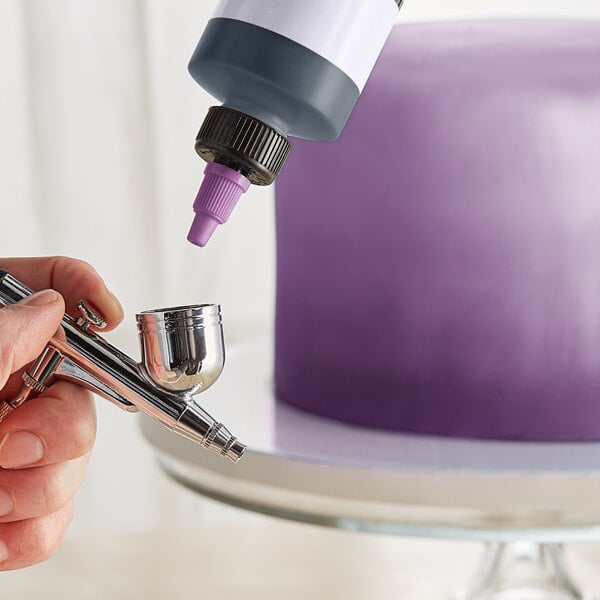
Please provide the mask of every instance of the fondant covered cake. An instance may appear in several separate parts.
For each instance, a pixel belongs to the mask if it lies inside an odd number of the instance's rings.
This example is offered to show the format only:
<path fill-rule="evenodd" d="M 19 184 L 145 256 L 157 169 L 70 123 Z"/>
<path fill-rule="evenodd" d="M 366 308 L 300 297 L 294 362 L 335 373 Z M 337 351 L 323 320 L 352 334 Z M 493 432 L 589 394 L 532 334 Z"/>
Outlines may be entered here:
<path fill-rule="evenodd" d="M 279 400 L 317 414 L 367 426 L 410 432 L 466 437 L 529 440 L 600 440 L 600 23 L 572 21 L 489 21 L 399 25 L 395 28 L 341 138 L 332 144 L 297 141 L 276 187 L 277 218 L 276 389 Z"/>

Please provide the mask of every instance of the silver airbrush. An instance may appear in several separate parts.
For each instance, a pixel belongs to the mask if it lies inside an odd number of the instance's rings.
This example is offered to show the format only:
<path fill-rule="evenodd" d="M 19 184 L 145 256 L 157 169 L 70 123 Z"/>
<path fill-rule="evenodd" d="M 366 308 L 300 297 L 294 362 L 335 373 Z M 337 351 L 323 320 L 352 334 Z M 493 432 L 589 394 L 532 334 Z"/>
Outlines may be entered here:
<path fill-rule="evenodd" d="M 105 340 L 89 327 L 101 329 L 107 325 L 103 318 L 82 300 L 78 305 L 81 315 L 78 319 L 64 314 L 61 327 L 38 358 L 23 373 L 23 388 L 16 397 L 0 403 L 0 421 L 12 410 L 30 398 L 33 392 L 41 393 L 57 378 L 74 382 L 104 397 L 126 411 L 133 412 L 140 410 L 170 429 L 235 462 L 243 456 L 245 448 L 222 424 L 216 421 L 193 400 L 194 395 L 207 389 L 217 380 L 224 366 L 224 346 L 220 305 L 204 304 L 146 311 L 136 315 L 141 348 L 142 360 L 138 363 Z M 32 294 L 31 290 L 4 270 L 0 270 L 0 306 L 15 303 Z"/>

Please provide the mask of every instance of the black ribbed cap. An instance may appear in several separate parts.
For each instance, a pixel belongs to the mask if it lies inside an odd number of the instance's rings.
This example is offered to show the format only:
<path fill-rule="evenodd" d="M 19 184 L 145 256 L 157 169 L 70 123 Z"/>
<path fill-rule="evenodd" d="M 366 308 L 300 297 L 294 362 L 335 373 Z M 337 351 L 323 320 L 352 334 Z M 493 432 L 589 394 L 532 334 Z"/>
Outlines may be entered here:
<path fill-rule="evenodd" d="M 195 146 L 196 152 L 207 162 L 218 162 L 241 173 L 249 179 L 251 183 L 258 185 L 270 185 L 279 173 L 291 149 L 291 144 L 285 136 L 263 122 L 244 113 L 222 106 L 210 108 L 197 136 Z"/>

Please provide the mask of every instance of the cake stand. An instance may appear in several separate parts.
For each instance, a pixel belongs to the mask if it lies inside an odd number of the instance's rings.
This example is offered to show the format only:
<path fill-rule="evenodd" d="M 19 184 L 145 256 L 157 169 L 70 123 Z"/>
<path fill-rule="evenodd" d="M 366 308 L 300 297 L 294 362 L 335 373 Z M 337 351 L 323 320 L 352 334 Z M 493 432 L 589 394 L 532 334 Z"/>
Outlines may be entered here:
<path fill-rule="evenodd" d="M 202 396 L 203 406 L 231 429 L 249 447 L 242 461 L 235 465 L 206 451 L 148 419 L 142 421 L 142 432 L 156 450 L 161 467 L 175 480 L 204 495 L 229 504 L 265 514 L 303 522 L 352 530 L 396 535 L 481 540 L 486 546 L 478 571 L 466 588 L 452 597 L 463 600 L 588 600 L 569 576 L 563 564 L 562 545 L 567 542 L 600 540 L 600 443 L 521 443 L 463 440 L 392 433 L 353 426 L 308 414 L 276 401 L 272 387 L 272 344 L 269 339 L 253 339 L 250 343 L 229 343 L 226 369 L 213 389 Z"/>

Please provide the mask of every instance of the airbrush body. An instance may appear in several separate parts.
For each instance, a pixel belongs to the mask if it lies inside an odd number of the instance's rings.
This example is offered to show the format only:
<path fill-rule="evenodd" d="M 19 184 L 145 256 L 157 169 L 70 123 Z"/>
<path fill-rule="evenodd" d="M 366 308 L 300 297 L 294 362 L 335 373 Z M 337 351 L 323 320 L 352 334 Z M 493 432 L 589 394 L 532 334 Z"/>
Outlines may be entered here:
<path fill-rule="evenodd" d="M 0 419 L 28 399 L 32 392 L 42 392 L 57 378 L 75 382 L 104 397 L 126 411 L 133 412 L 140 410 L 172 430 L 235 462 L 243 455 L 245 448 L 222 424 L 217 422 L 194 401 L 193 396 L 209 387 L 219 376 L 224 366 L 224 348 L 220 307 L 214 304 L 196 305 L 147 311 L 136 315 L 142 351 L 142 361 L 138 363 L 102 338 L 91 327 L 101 329 L 105 324 L 101 316 L 95 313 L 82 300 L 79 305 L 82 316 L 76 319 L 64 314 L 61 328 L 49 342 L 40 356 L 23 374 L 24 387 L 16 397 L 0 404 Z M 14 304 L 34 292 L 5 271 L 0 270 L 0 305 Z"/>

